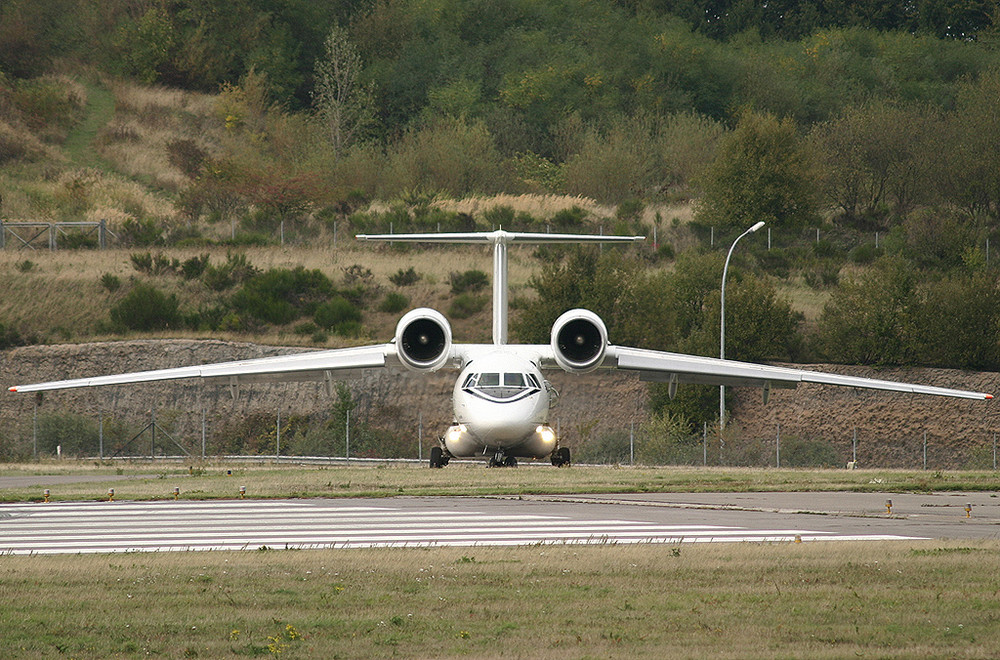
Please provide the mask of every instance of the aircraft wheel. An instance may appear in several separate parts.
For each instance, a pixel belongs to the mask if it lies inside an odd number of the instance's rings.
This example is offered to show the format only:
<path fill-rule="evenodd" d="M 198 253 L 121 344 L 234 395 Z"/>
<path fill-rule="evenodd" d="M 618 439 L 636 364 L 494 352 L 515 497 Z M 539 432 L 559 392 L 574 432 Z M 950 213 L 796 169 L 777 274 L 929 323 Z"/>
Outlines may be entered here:
<path fill-rule="evenodd" d="M 558 450 L 558 467 L 568 466 L 571 464 L 570 449 L 567 447 L 563 447 Z"/>
<path fill-rule="evenodd" d="M 439 447 L 432 447 L 430 451 L 429 468 L 441 468 L 445 463 L 443 459 L 443 450 Z"/>
<path fill-rule="evenodd" d="M 504 459 L 503 465 L 506 467 L 517 467 L 517 459 L 513 456 L 509 456 Z"/>

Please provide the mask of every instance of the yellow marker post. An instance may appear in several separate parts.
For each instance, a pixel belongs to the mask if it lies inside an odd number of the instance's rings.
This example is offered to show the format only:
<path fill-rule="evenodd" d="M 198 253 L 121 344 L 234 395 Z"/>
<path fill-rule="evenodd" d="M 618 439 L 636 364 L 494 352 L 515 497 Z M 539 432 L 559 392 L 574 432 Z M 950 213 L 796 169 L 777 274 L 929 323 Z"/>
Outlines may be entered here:
<path fill-rule="evenodd" d="M 966 518 L 971 518 L 971 513 L 972 507 L 971 503 L 967 503 L 965 506 L 966 516 Z"/>
<path fill-rule="evenodd" d="M 114 495 L 115 493 L 114 488 L 109 488 L 108 491 L 108 501 L 110 502 L 114 501 Z"/>
<path fill-rule="evenodd" d="M 245 497 L 246 491 L 246 487 L 244 486 L 240 486 L 239 490 L 240 494 L 240 498 L 242 499 Z"/>
<path fill-rule="evenodd" d="M 885 505 L 887 509 L 887 515 L 891 515 L 892 511 L 892 500 L 888 498 L 885 502 Z"/>
<path fill-rule="evenodd" d="M 45 503 L 49 503 L 50 493 L 50 489 L 44 489 L 44 501 Z"/>
<path fill-rule="evenodd" d="M 174 487 L 173 490 L 174 499 L 177 500 L 179 499 L 179 487 Z"/>

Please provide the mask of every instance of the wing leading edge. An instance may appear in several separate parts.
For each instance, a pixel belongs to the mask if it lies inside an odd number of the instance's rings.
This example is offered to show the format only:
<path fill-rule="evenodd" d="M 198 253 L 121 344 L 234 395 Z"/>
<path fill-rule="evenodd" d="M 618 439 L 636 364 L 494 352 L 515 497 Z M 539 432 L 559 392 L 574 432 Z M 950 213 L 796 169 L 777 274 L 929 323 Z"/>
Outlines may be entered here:
<path fill-rule="evenodd" d="M 298 354 L 166 369 L 40 383 L 10 387 L 10 391 L 20 393 L 185 379 L 202 378 L 207 382 L 236 385 L 242 382 L 328 380 L 354 370 L 384 367 L 394 363 L 396 352 L 394 344 L 383 344 L 363 347 L 306 352 Z"/>
<path fill-rule="evenodd" d="M 850 376 L 705 357 L 617 346 L 609 346 L 604 365 L 620 369 L 638 372 L 641 380 L 651 382 L 700 384 L 794 389 L 799 383 L 810 383 L 981 400 L 990 400 L 994 396 L 986 393 Z"/>

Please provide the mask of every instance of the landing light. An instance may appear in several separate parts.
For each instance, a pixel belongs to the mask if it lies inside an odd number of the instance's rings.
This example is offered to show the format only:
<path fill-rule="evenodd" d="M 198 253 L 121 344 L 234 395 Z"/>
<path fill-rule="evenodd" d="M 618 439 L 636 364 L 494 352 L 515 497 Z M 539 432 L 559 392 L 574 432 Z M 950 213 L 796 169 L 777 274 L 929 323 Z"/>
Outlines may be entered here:
<path fill-rule="evenodd" d="M 457 442 L 460 438 L 467 430 L 466 426 L 464 424 L 460 424 L 455 426 L 450 427 L 448 434 L 449 439 L 453 442 Z"/>
<path fill-rule="evenodd" d="M 550 443 L 555 440 L 555 434 L 553 430 L 549 427 L 544 425 L 540 425 L 536 428 L 535 432 L 539 435 L 543 442 Z"/>

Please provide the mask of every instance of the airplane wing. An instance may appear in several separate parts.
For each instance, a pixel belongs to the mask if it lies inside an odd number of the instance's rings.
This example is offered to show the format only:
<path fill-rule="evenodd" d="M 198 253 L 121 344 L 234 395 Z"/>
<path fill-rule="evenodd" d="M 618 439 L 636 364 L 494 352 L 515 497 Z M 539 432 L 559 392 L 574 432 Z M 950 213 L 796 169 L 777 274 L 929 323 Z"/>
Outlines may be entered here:
<path fill-rule="evenodd" d="M 638 372 L 641 380 L 651 382 L 763 387 L 765 391 L 774 388 L 794 389 L 799 383 L 811 383 L 982 400 L 993 399 L 991 394 L 939 387 L 850 376 L 705 357 L 617 346 L 608 346 L 603 366 Z"/>
<path fill-rule="evenodd" d="M 228 362 L 68 380 L 54 381 L 10 387 L 11 392 L 32 392 L 182 379 L 201 378 L 212 384 L 224 384 L 235 387 L 243 383 L 267 381 L 271 382 L 321 380 L 331 381 L 336 378 L 341 378 L 356 370 L 385 367 L 396 363 L 396 348 L 392 343 L 362 347 L 305 352 L 297 354 Z"/>

